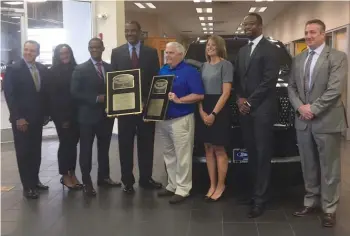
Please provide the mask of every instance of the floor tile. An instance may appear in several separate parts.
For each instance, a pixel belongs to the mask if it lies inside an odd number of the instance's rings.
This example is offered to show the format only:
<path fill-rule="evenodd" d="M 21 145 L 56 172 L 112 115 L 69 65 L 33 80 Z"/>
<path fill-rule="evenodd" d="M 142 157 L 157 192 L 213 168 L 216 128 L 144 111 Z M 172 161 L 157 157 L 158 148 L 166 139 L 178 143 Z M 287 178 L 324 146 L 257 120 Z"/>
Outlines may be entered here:
<path fill-rule="evenodd" d="M 223 228 L 224 226 L 224 236 L 247 236 L 258 236 L 258 232 L 257 227 L 255 223 L 224 223 Z"/>
<path fill-rule="evenodd" d="M 294 233 L 289 223 L 259 223 L 257 224 L 259 235 L 262 236 L 269 236 L 273 235 L 280 236 L 294 236 Z"/>

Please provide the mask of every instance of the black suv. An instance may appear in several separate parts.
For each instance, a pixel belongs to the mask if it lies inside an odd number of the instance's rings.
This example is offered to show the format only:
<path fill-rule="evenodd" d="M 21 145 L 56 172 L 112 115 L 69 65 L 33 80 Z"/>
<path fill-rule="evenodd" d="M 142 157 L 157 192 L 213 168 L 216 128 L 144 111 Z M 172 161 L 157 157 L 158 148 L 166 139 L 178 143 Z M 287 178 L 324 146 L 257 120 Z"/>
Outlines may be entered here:
<path fill-rule="evenodd" d="M 278 121 L 274 126 L 274 151 L 272 163 L 283 163 L 288 165 L 287 172 L 291 170 L 291 165 L 298 167 L 298 176 L 300 176 L 300 160 L 296 138 L 296 133 L 294 127 L 294 118 L 295 112 L 289 101 L 287 88 L 288 82 L 288 76 L 292 62 L 292 58 L 282 42 L 270 38 L 266 38 L 279 49 L 280 75 L 276 87 L 278 98 L 279 108 Z M 229 103 L 232 109 L 231 118 L 231 146 L 227 148 L 230 164 L 240 164 L 247 163 L 248 159 L 248 155 L 244 146 L 238 116 L 238 109 L 235 100 L 235 92 L 233 87 Z M 201 64 L 205 62 L 205 51 L 206 39 L 198 40 L 190 44 L 185 57 L 185 61 L 199 69 Z M 248 38 L 241 36 L 221 36 L 225 39 L 228 57 L 228 59 L 234 66 L 239 49 L 248 42 Z M 196 133 L 195 140 L 193 158 L 194 164 L 205 163 L 205 154 L 203 144 L 196 142 Z M 296 173 L 293 167 L 293 179 Z M 197 111 L 196 119 L 200 119 Z M 283 173 L 286 170 L 279 168 Z"/>

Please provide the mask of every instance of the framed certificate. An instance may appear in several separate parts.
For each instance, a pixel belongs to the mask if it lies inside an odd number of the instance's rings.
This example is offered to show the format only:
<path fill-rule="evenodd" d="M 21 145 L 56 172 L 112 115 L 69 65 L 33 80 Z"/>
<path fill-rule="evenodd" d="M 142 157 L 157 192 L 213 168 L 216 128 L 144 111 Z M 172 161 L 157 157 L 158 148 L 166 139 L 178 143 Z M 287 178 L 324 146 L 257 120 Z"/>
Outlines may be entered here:
<path fill-rule="evenodd" d="M 173 75 L 162 75 L 160 76 L 154 76 L 152 82 L 144 113 L 144 117 L 143 117 L 145 121 L 160 121 L 165 119 L 169 102 L 168 93 L 171 92 L 172 87 L 175 76 Z"/>
<path fill-rule="evenodd" d="M 111 72 L 107 72 L 106 80 L 107 88 L 106 104 L 107 104 L 106 112 L 108 117 L 115 117 L 124 115 L 137 114 L 142 113 L 141 82 L 141 74 L 140 69 L 133 69 L 131 70 L 117 71 Z"/>

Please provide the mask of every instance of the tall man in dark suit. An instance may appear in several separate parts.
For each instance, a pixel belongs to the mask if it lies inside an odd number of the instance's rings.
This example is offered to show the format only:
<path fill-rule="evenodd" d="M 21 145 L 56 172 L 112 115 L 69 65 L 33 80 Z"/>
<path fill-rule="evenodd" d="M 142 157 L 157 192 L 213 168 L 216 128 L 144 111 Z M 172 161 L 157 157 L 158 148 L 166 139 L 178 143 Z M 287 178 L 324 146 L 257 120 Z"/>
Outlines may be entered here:
<path fill-rule="evenodd" d="M 241 48 L 239 52 L 236 66 L 235 83 L 235 89 L 240 115 L 240 119 L 245 147 L 247 148 L 249 160 L 249 165 L 252 183 L 252 193 L 249 198 L 249 202 L 251 206 L 248 217 L 253 218 L 260 216 L 264 211 L 264 206 L 267 200 L 267 193 L 269 185 L 271 164 L 273 131 L 273 125 L 277 117 L 276 85 L 279 72 L 279 64 L 277 60 L 277 49 L 263 37 L 262 30 L 263 25 L 261 16 L 255 13 L 250 13 L 244 19 L 243 26 L 246 34 L 250 39 L 248 44 Z"/>
<path fill-rule="evenodd" d="M 43 86 L 43 81 L 48 79 L 48 71 L 45 66 L 35 61 L 40 52 L 40 45 L 35 41 L 27 41 L 24 45 L 23 59 L 16 63 L 8 67 L 6 73 L 4 81 L 4 91 L 6 100 L 10 113 L 10 121 L 12 125 L 18 167 L 23 188 L 23 195 L 28 198 L 35 199 L 39 197 L 37 189 L 42 190 L 47 190 L 49 186 L 44 186 L 39 180 L 39 174 L 41 159 L 42 129 L 46 112 L 45 101 L 45 94 Z"/>
<path fill-rule="evenodd" d="M 135 183 L 133 172 L 133 160 L 134 138 L 137 134 L 138 154 L 140 178 L 139 183 L 141 187 L 152 189 L 158 189 L 163 186 L 159 183 L 155 182 L 152 177 L 155 126 L 154 122 L 144 122 L 141 114 L 139 115 L 130 115 L 118 117 L 119 147 L 121 167 L 122 177 L 122 181 L 125 186 L 123 192 L 130 194 L 134 192 L 133 184 Z M 125 36 L 128 42 L 120 47 L 113 49 L 111 57 L 111 63 L 114 70 L 118 70 L 141 69 L 142 100 L 144 105 L 147 100 L 153 76 L 157 75 L 159 70 L 159 61 L 156 49 L 154 49 L 141 44 L 140 39 L 142 33 L 140 23 L 133 21 L 125 24 Z"/>
<path fill-rule="evenodd" d="M 102 54 L 105 48 L 102 40 L 98 38 L 94 38 L 89 41 L 89 50 L 91 58 L 83 64 L 78 65 L 73 73 L 71 88 L 71 92 L 73 96 L 77 101 L 78 105 L 78 121 L 80 125 L 80 165 L 82 173 L 82 179 L 84 186 L 84 193 L 89 196 L 95 196 L 96 192 L 93 187 L 90 175 L 92 164 L 92 148 L 95 136 L 97 137 L 98 159 L 98 186 L 112 187 L 121 185 L 120 183 L 116 183 L 110 179 L 109 158 L 109 150 L 113 127 L 114 119 L 108 118 L 105 111 L 105 106 L 106 84 L 105 86 L 106 73 L 112 71 L 111 66 L 102 60 Z"/>

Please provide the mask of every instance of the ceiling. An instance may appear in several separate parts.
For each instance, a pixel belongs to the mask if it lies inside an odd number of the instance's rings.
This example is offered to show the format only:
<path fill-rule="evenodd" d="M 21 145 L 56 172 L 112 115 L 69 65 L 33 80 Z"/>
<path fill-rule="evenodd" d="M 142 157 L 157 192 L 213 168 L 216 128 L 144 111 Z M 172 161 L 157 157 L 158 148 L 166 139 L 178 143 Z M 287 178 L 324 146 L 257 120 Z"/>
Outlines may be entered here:
<path fill-rule="evenodd" d="M 258 14 L 262 16 L 265 26 L 292 3 L 292 1 L 264 1 L 260 2 L 252 1 L 222 1 L 214 0 L 208 3 L 204 2 L 196 3 L 192 0 L 180 1 L 131 1 L 127 0 L 125 3 L 125 11 L 141 12 L 157 14 L 160 18 L 165 20 L 183 36 L 192 37 L 203 36 L 204 34 L 203 26 L 200 26 L 202 22 L 213 22 L 213 33 L 223 35 L 234 34 L 251 7 L 257 7 L 257 11 L 261 7 L 267 7 L 266 11 Z M 145 3 L 151 2 L 157 8 L 153 9 L 148 7 L 142 9 L 136 6 L 135 3 Z M 196 8 L 212 8 L 212 13 L 197 13 Z M 200 21 L 198 16 L 213 16 L 213 21 Z M 209 26 L 207 28 L 208 33 L 210 33 Z M 241 33 L 241 29 L 237 33 Z"/>

